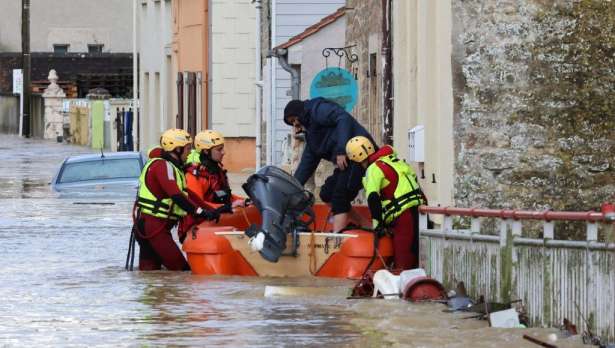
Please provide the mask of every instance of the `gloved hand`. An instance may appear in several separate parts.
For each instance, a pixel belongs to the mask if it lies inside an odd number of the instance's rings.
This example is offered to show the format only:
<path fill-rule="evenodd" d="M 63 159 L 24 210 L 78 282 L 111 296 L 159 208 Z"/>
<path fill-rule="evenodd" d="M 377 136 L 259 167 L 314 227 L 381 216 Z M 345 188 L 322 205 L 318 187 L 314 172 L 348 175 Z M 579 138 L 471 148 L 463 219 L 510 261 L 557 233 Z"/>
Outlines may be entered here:
<path fill-rule="evenodd" d="M 221 213 L 233 213 L 233 208 L 231 203 L 225 203 L 218 212 Z"/>
<path fill-rule="evenodd" d="M 216 223 L 218 223 L 220 218 L 220 213 L 216 211 L 210 210 L 206 210 L 199 207 L 197 210 L 195 215 L 206 220 L 211 221 L 215 220 Z"/>
<path fill-rule="evenodd" d="M 422 190 L 420 190 L 420 194 L 422 202 L 422 205 L 429 205 L 428 201 L 426 196 Z"/>
<path fill-rule="evenodd" d="M 385 228 L 383 224 L 378 224 L 378 226 L 374 229 L 375 233 L 379 239 L 383 237 L 387 234 L 387 231 L 386 226 Z"/>

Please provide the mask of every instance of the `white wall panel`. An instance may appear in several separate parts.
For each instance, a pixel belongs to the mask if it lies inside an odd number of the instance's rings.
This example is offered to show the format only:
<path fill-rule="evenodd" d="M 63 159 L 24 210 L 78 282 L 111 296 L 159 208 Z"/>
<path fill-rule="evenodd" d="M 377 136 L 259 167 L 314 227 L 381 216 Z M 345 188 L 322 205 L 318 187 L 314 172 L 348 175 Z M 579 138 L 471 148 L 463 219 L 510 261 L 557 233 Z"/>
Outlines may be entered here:
<path fill-rule="evenodd" d="M 213 128 L 223 133 L 226 137 L 256 137 L 254 96 L 255 90 L 255 36 L 254 29 L 256 22 L 254 5 L 249 1 L 227 0 L 225 1 L 213 1 L 211 10 L 212 16 L 212 35 L 211 50 L 212 62 L 211 66 L 212 94 L 212 118 Z"/>

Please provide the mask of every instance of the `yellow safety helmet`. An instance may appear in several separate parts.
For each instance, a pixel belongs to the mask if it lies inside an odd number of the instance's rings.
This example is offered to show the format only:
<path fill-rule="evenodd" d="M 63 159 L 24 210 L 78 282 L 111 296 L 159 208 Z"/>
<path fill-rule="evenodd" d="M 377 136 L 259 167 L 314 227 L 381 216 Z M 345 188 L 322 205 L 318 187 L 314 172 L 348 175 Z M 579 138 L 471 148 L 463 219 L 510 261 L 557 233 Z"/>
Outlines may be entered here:
<path fill-rule="evenodd" d="M 346 147 L 346 152 L 349 159 L 353 161 L 358 163 L 362 162 L 375 152 L 375 147 L 367 137 L 361 136 L 357 136 L 352 138 L 347 142 Z"/>
<path fill-rule="evenodd" d="M 160 140 L 160 144 L 163 150 L 168 152 L 173 150 L 179 147 L 183 147 L 187 145 L 192 143 L 192 139 L 189 133 L 182 129 L 174 129 L 167 129 L 161 136 Z"/>
<path fill-rule="evenodd" d="M 212 130 L 207 130 L 200 132 L 196 135 L 195 140 L 195 147 L 198 151 L 211 149 L 211 148 L 219 145 L 224 144 L 224 139 L 223 135 L 219 132 Z"/>

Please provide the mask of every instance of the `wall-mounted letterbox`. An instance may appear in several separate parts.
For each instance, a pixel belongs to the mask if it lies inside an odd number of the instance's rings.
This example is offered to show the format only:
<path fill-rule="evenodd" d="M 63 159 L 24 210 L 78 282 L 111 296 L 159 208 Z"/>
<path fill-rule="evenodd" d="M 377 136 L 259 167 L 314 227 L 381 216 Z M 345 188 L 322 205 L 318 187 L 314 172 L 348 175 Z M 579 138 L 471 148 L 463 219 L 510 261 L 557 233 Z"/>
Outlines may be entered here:
<path fill-rule="evenodd" d="M 424 125 L 418 125 L 413 128 L 408 130 L 409 148 L 409 156 L 408 158 L 410 162 L 425 162 L 425 148 Z"/>

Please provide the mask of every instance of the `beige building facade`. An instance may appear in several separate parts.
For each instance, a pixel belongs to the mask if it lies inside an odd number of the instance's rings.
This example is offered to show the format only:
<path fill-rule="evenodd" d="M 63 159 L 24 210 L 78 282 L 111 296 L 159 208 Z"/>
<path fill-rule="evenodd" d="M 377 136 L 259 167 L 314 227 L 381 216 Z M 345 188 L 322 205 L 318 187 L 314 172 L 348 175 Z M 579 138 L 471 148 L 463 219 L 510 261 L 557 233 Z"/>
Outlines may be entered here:
<path fill-rule="evenodd" d="M 208 80 L 209 70 L 209 0 L 172 0 L 173 14 L 173 40 L 172 44 L 173 62 L 176 72 L 176 126 L 185 129 L 194 136 L 199 130 L 209 128 L 208 118 L 209 88 Z"/>
<path fill-rule="evenodd" d="M 229 0 L 223 1 L 195 0 L 172 0 L 172 7 L 172 62 L 175 73 L 175 84 L 173 96 L 173 108 L 176 116 L 175 123 L 177 127 L 184 128 L 193 135 L 204 129 L 214 129 L 223 133 L 226 140 L 225 144 L 227 155 L 224 160 L 224 164 L 229 171 L 238 171 L 255 166 L 255 92 L 256 88 L 255 81 L 256 14 L 255 7 L 248 1 Z"/>
<path fill-rule="evenodd" d="M 394 0 L 392 8 L 394 98 L 393 143 L 402 158 L 409 159 L 409 130 L 420 125 L 424 126 L 424 143 L 415 145 L 424 148 L 424 162 L 411 162 L 417 171 L 420 183 L 430 201 L 430 205 L 453 205 L 454 166 L 455 156 L 453 126 L 453 88 L 451 59 L 452 51 L 451 37 L 452 19 L 451 4 L 450 0 L 433 1 L 427 0 Z"/>

